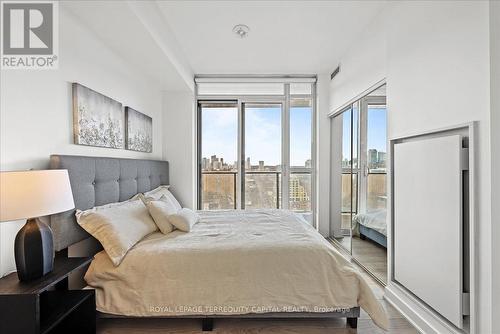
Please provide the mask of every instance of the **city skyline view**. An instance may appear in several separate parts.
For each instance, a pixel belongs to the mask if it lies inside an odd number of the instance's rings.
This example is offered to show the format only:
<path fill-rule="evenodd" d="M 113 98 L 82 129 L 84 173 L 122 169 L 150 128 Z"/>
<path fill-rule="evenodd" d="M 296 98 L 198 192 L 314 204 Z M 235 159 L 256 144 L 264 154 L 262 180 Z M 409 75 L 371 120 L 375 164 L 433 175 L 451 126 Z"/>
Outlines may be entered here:
<path fill-rule="evenodd" d="M 203 171 L 237 171 L 237 161 L 232 162 L 225 159 L 216 155 L 213 155 L 209 157 L 202 157 L 201 165 Z M 272 165 L 268 164 L 263 160 L 255 161 L 250 158 L 252 157 L 247 157 L 244 165 L 246 170 L 263 170 L 274 171 L 279 170 L 280 165 Z M 303 166 L 307 168 L 311 168 L 311 159 L 309 159 L 304 162 Z"/>
<path fill-rule="evenodd" d="M 282 105 L 276 102 L 268 104 L 248 104 L 244 106 L 244 126 L 245 171 L 243 192 L 245 200 L 244 204 L 246 208 L 282 208 L 283 201 L 287 201 L 290 209 L 300 211 L 311 211 L 311 172 L 291 173 L 285 186 L 281 173 L 282 156 Z M 238 111 L 237 107 L 229 106 L 227 107 L 206 107 L 202 109 L 201 130 L 202 157 L 200 161 L 202 169 L 202 208 L 208 210 L 236 208 L 237 191 Z M 309 99 L 293 101 L 289 111 L 290 125 L 290 167 L 311 168 L 312 118 L 312 110 Z M 288 198 L 281 198 L 282 186 L 288 187 Z"/>
<path fill-rule="evenodd" d="M 369 156 L 367 161 L 370 163 L 377 162 L 384 160 L 387 149 L 386 137 L 387 129 L 387 112 L 386 108 L 375 107 L 371 108 L 369 106 L 368 111 L 366 138 L 368 151 L 375 150 L 377 153 L 376 160 Z M 343 149 L 342 158 L 343 166 L 345 161 L 350 161 L 350 154 L 351 144 L 350 140 L 351 132 L 350 134 L 351 125 L 351 113 L 348 112 L 343 115 L 343 126 L 344 130 L 342 143 Z M 354 144 L 353 142 L 354 152 L 353 159 L 356 163 L 358 154 L 357 149 L 357 140 L 359 139 L 357 133 L 357 128 L 354 126 Z M 353 121 L 355 125 L 358 123 L 358 114 L 354 111 L 352 114 L 354 117 Z M 378 159 L 378 153 L 382 153 L 382 159 Z"/>
<path fill-rule="evenodd" d="M 265 165 L 274 166 L 281 165 L 281 105 L 261 107 L 250 106 L 245 109 L 245 149 L 246 157 L 251 157 L 252 162 L 265 161 Z M 202 115 L 202 157 L 209 158 L 213 155 L 223 158 L 228 164 L 233 164 L 237 159 L 238 125 L 238 111 L 236 107 L 225 107 L 223 108 L 204 108 Z M 311 158 L 311 107 L 290 107 L 290 166 L 305 166 L 305 162 Z"/>

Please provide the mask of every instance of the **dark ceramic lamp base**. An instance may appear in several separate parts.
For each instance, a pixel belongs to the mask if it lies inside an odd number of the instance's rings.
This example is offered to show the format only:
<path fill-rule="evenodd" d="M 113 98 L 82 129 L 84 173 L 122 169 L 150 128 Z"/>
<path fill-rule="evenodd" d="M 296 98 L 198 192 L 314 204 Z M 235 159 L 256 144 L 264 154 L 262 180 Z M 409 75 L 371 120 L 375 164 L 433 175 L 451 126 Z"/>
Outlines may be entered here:
<path fill-rule="evenodd" d="M 18 232 L 15 239 L 15 260 L 17 269 L 17 273 L 20 281 L 32 281 L 45 275 L 53 270 L 54 256 L 53 241 L 52 232 L 49 226 L 37 219 L 28 219 L 25 225 Z"/>

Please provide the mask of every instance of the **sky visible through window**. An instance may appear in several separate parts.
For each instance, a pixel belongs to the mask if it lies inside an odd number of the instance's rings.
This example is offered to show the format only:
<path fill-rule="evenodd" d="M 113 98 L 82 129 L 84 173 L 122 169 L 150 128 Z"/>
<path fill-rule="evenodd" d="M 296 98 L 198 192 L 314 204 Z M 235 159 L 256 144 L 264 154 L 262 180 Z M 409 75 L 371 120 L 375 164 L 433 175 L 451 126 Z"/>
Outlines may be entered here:
<path fill-rule="evenodd" d="M 375 149 L 378 151 L 386 152 L 387 142 L 386 144 L 387 137 L 386 133 L 387 127 L 386 112 L 386 108 L 368 108 L 367 140 L 367 145 L 368 149 Z"/>
<path fill-rule="evenodd" d="M 277 106 L 265 107 L 250 106 L 245 108 L 245 156 L 251 160 L 251 165 L 257 165 L 259 161 L 264 161 L 265 165 L 270 166 L 276 166 L 281 164 L 281 105 L 275 105 Z"/>
<path fill-rule="evenodd" d="M 250 157 L 252 165 L 257 165 L 260 159 L 267 165 L 274 166 L 281 164 L 281 106 L 258 107 L 254 106 L 245 109 L 245 149 L 246 157 Z M 226 108 L 204 108 L 202 112 L 202 157 L 209 158 L 214 154 L 229 164 L 233 164 L 237 159 L 237 144 L 238 112 L 236 107 L 228 107 Z M 311 158 L 311 107 L 291 107 L 290 112 L 290 166 L 304 166 L 306 161 Z"/>
<path fill-rule="evenodd" d="M 203 108 L 202 113 L 202 157 L 209 158 L 213 155 L 224 158 L 224 160 L 230 163 L 234 163 L 237 158 L 238 126 L 238 109 L 234 107 L 228 108 Z"/>
<path fill-rule="evenodd" d="M 368 149 L 375 149 L 380 152 L 386 152 L 387 139 L 386 134 L 387 127 L 386 108 L 368 108 L 367 141 L 367 145 Z M 344 132 L 343 137 L 343 159 L 349 159 L 350 155 L 350 111 L 347 111 L 342 115 Z M 354 122 L 358 121 L 355 117 Z M 357 140 L 357 138 L 353 138 L 353 140 Z M 354 127 L 358 125 L 353 124 Z"/>
<path fill-rule="evenodd" d="M 305 166 L 306 160 L 311 159 L 311 142 L 312 136 L 311 132 L 312 122 L 312 111 L 311 107 L 290 107 L 290 166 Z"/>

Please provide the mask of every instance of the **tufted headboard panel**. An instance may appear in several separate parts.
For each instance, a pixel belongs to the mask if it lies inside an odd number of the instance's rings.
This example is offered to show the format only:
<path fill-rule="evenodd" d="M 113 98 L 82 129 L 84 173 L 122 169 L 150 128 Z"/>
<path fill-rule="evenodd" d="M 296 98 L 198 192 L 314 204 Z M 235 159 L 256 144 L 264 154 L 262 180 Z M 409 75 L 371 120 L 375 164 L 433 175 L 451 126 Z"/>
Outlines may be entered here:
<path fill-rule="evenodd" d="M 169 185 L 169 166 L 167 161 L 95 157 L 60 155 L 50 155 L 50 169 L 67 169 L 69 176 L 76 209 L 85 210 L 97 206 L 127 200 L 137 194 L 151 190 L 161 185 Z M 53 231 L 54 247 L 56 251 L 62 250 L 73 244 L 90 237 L 76 222 L 75 215 L 75 209 L 65 212 L 49 216 L 49 223 Z"/>

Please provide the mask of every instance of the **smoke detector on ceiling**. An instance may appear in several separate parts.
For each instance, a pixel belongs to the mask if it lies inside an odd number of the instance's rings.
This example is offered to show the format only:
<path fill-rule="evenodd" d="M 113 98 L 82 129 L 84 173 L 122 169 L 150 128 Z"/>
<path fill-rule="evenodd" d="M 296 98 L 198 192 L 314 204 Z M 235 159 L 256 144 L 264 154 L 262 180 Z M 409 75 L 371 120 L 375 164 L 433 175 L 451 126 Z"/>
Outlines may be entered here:
<path fill-rule="evenodd" d="M 242 24 L 238 24 L 233 27 L 233 32 L 240 38 L 246 38 L 250 30 L 250 28 L 246 25 Z"/>

